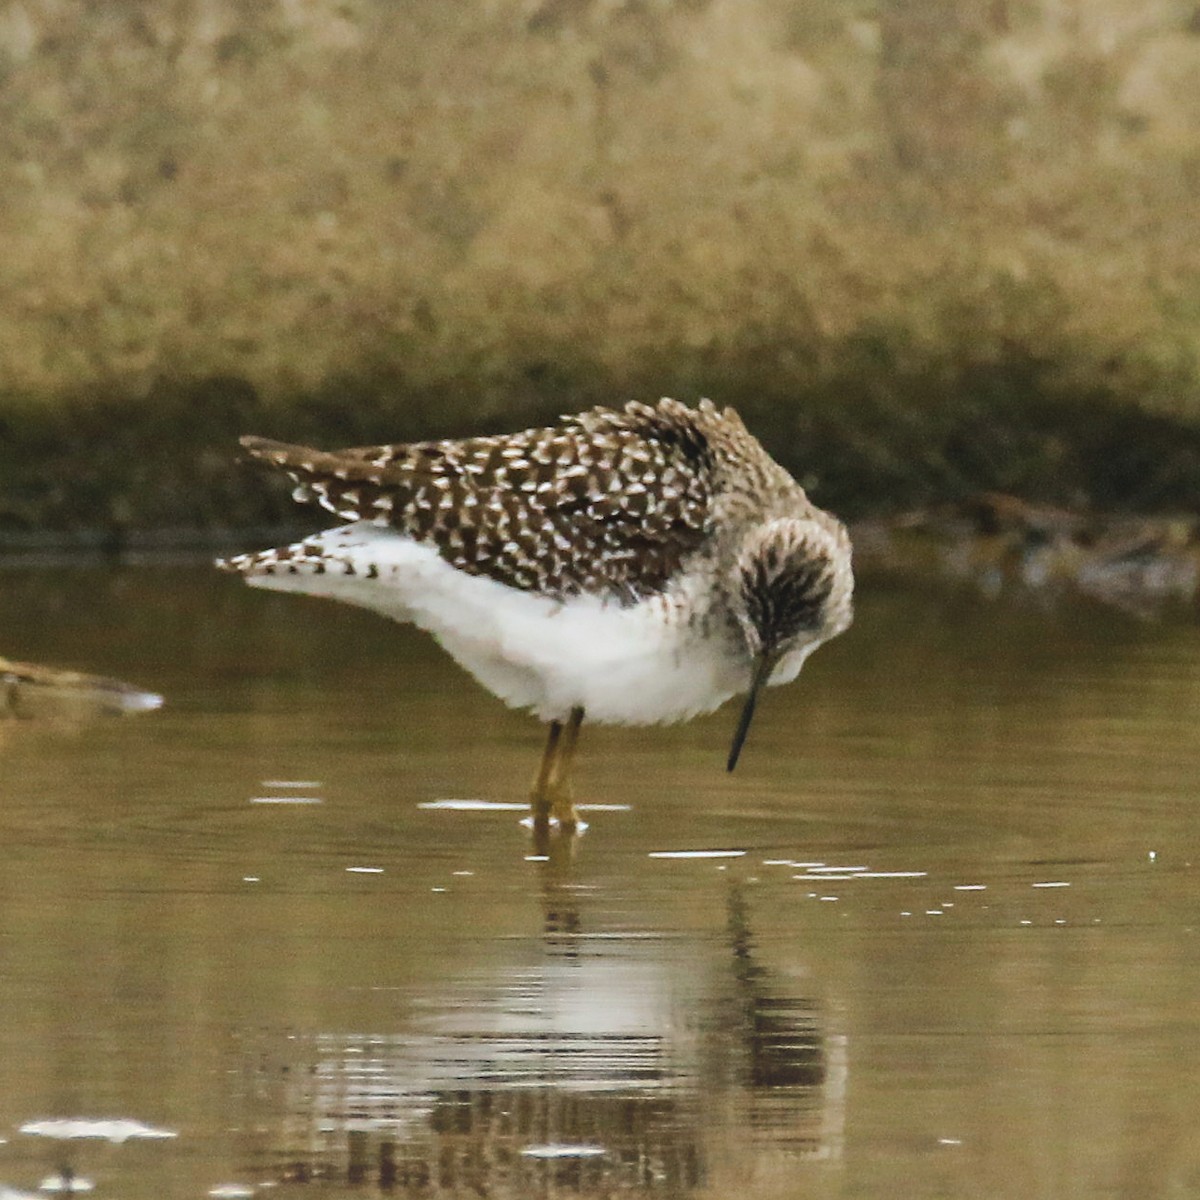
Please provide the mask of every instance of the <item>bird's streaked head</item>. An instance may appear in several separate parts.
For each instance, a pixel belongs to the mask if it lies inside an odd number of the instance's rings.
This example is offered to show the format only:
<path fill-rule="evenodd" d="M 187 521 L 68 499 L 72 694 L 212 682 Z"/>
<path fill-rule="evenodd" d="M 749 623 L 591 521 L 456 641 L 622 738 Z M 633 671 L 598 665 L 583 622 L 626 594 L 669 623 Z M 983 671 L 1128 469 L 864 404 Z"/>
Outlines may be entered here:
<path fill-rule="evenodd" d="M 758 694 L 782 659 L 803 653 L 847 628 L 851 618 L 851 580 L 849 542 L 840 526 L 829 529 L 813 520 L 786 517 L 769 521 L 747 533 L 735 558 L 730 596 L 732 609 L 742 631 L 753 667 L 748 691 L 728 761 L 728 771 L 735 767 L 755 709 Z"/>

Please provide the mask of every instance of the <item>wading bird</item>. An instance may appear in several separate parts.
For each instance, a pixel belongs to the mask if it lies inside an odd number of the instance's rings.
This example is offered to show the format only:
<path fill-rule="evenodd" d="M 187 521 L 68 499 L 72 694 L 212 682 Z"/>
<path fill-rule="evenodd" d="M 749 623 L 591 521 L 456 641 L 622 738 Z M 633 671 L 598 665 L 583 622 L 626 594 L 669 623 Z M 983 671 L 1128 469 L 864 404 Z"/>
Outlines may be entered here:
<path fill-rule="evenodd" d="M 249 454 L 292 475 L 297 501 L 317 502 L 347 522 L 289 546 L 236 556 L 217 564 L 257 586 L 341 600 L 424 628 L 485 687 L 511 706 L 529 709 L 549 725 L 547 742 L 531 795 L 535 826 L 576 828 L 570 770 L 581 720 L 630 725 L 678 722 L 713 710 L 734 694 L 746 693 L 726 767 L 734 770 L 762 687 L 791 682 L 815 647 L 848 628 L 852 615 L 851 547 L 844 525 L 809 501 L 803 489 L 766 452 L 734 411 L 702 400 L 696 409 L 665 398 L 655 405 L 633 402 L 618 410 L 596 408 L 550 426 L 507 435 L 389 445 L 324 452 L 256 437 L 241 439 Z"/>

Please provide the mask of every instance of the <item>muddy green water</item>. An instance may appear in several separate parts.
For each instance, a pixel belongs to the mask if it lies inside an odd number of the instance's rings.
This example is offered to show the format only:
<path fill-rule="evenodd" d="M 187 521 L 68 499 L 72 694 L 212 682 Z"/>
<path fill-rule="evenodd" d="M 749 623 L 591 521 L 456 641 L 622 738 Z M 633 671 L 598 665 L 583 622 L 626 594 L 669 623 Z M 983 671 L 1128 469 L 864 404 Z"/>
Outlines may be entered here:
<path fill-rule="evenodd" d="M 722 771 L 734 711 L 666 730 L 583 730 L 579 798 L 602 805 L 579 843 L 536 862 L 517 811 L 540 751 L 540 727 L 485 695 L 420 635 L 345 608 L 251 592 L 202 568 L 8 571 L 0 575 L 0 654 L 117 675 L 165 694 L 163 710 L 127 719 L 0 721 L 0 1197 L 71 1171 L 107 1199 L 291 1194 L 455 1196 L 946 1197 L 1200 1197 L 1200 631 L 1186 624 L 1146 624 L 1087 607 L 1009 607 L 965 597 L 863 588 L 856 627 L 814 657 L 796 685 L 768 693 L 737 775 Z M 136 1127 L 37 1123 L 135 1121 L 172 1137 L 61 1138 L 48 1133 L 140 1131 Z M 652 858 L 661 851 L 729 851 L 725 857 Z"/>

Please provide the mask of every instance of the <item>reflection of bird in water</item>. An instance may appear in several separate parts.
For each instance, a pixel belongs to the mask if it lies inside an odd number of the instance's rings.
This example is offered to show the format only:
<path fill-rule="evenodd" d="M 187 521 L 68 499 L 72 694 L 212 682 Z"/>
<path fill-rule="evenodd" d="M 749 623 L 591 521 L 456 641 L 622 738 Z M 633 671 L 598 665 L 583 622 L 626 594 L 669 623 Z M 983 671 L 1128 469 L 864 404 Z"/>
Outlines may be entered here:
<path fill-rule="evenodd" d="M 58 718 L 78 718 L 92 715 L 121 714 L 152 710 L 162 706 L 162 697 L 114 679 L 0 658 L 0 717 L 21 718 L 47 717 Z"/>
<path fill-rule="evenodd" d="M 251 454 L 290 473 L 299 500 L 316 500 L 349 523 L 284 548 L 235 557 L 222 564 L 260 586 L 340 599 L 431 631 L 456 660 L 508 705 L 530 709 L 550 724 L 547 745 L 532 793 L 536 821 L 576 827 L 570 776 L 577 734 L 584 714 L 603 723 L 640 725 L 681 721 L 714 709 L 735 693 L 748 693 L 727 765 L 734 769 L 762 685 L 790 682 L 816 646 L 847 628 L 851 618 L 850 544 L 843 525 L 813 504 L 787 472 L 773 461 L 732 410 L 663 400 L 654 406 L 632 402 L 621 411 L 596 408 L 550 427 L 501 436 L 361 448 L 328 453 L 257 438 L 242 439 Z"/>
<path fill-rule="evenodd" d="M 269 1053 L 252 1055 L 254 1086 L 245 1090 L 273 1106 L 278 1123 L 258 1108 L 238 1124 L 269 1132 L 263 1168 L 286 1183 L 342 1178 L 432 1197 L 553 1195 L 597 1198 L 648 1192 L 681 1197 L 707 1185 L 706 1195 L 730 1194 L 715 1185 L 724 1175 L 745 1180 L 768 1150 L 774 1163 L 836 1156 L 842 1139 L 845 1056 L 841 1037 L 828 1031 L 819 1005 L 793 993 L 784 977 L 758 961 L 747 907 L 733 890 L 724 937 L 695 936 L 596 922 L 594 885 L 579 885 L 566 854 L 540 865 L 542 933 L 538 939 L 505 941 L 510 953 L 502 965 L 414 995 L 408 1029 L 390 1034 L 281 1034 Z"/>
<path fill-rule="evenodd" d="M 814 1154 L 831 1153 L 837 1140 L 828 1127 L 830 1116 L 841 1118 L 840 1100 L 823 1091 L 830 1074 L 831 1042 L 822 1029 L 818 1009 L 812 1000 L 797 997 L 757 961 L 747 907 L 740 891 L 735 889 L 729 897 L 727 933 L 733 956 L 735 991 L 729 1025 L 737 1033 L 735 1045 L 744 1058 L 742 1074 L 749 1091 L 751 1132 L 774 1144 Z"/>

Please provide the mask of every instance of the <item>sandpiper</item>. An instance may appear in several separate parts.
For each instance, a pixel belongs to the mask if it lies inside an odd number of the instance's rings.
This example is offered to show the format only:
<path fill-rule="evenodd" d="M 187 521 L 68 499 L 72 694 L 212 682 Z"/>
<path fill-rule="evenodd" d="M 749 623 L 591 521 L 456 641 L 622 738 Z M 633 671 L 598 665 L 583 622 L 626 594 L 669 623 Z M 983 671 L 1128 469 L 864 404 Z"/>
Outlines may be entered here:
<path fill-rule="evenodd" d="M 286 547 L 245 554 L 217 563 L 257 586 L 341 600 L 426 629 L 481 684 L 511 706 L 529 709 L 550 726 L 531 798 L 535 827 L 576 829 L 570 770 L 581 720 L 630 725 L 679 722 L 713 710 L 735 694 L 747 693 L 726 765 L 734 770 L 762 687 L 791 682 L 815 647 L 848 628 L 852 615 L 851 545 L 843 524 L 811 503 L 797 482 L 765 452 L 734 411 L 702 400 L 696 409 L 667 399 L 563 417 L 558 425 L 505 435 L 322 451 L 256 437 L 241 439 L 250 454 L 291 474 L 297 501 L 320 503 L 346 523 Z"/>

